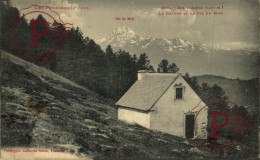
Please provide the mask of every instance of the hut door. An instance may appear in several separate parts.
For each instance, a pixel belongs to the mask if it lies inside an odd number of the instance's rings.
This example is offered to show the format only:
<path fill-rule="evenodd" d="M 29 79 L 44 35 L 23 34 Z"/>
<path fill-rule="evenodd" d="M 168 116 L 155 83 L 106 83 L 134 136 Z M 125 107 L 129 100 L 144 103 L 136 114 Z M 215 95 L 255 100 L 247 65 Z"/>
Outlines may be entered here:
<path fill-rule="evenodd" d="M 186 115 L 185 118 L 185 137 L 188 138 L 194 138 L 194 121 L 195 115 Z"/>

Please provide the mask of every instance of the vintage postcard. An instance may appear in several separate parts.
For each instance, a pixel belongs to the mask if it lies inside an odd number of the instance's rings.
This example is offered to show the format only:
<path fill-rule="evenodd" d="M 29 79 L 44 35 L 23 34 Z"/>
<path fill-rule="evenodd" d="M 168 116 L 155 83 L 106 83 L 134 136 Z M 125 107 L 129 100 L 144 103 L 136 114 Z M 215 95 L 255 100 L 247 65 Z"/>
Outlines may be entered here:
<path fill-rule="evenodd" d="M 0 160 L 140 160 L 166 160 L 199 159 L 203 160 L 230 159 L 252 160 L 260 158 L 259 135 L 260 135 L 259 112 L 259 2 L 255 0 L 29 0 L 0 0 L 1 10 L 1 51 L 0 67 L 1 81 L 1 145 Z"/>

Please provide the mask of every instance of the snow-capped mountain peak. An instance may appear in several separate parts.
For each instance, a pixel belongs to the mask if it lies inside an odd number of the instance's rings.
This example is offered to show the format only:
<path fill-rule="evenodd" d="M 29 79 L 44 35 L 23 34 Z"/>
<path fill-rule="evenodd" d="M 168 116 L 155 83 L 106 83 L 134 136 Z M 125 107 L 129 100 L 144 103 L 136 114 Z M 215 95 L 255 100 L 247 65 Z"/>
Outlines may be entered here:
<path fill-rule="evenodd" d="M 131 44 L 138 43 L 142 38 L 131 29 L 125 26 L 121 26 L 112 31 L 112 33 L 105 38 L 99 39 L 97 42 L 101 44 L 101 46 L 105 46 L 110 45 L 116 47 L 122 47 L 126 44 Z"/>
<path fill-rule="evenodd" d="M 114 50 L 122 49 L 133 53 L 150 52 L 154 52 L 158 53 L 161 52 L 167 54 L 179 54 L 183 55 L 192 54 L 190 55 L 199 54 L 203 54 L 216 53 L 214 54 L 223 53 L 231 53 L 242 54 L 246 55 L 251 54 L 244 51 L 234 51 L 226 48 L 218 47 L 209 47 L 208 45 L 204 44 L 195 44 L 187 40 L 179 38 L 168 39 L 164 38 L 157 38 L 153 37 L 147 38 L 143 38 L 136 33 L 130 28 L 125 26 L 120 26 L 112 31 L 106 38 L 104 38 L 100 39 L 96 42 L 99 43 L 104 50 L 108 45 L 112 46 Z"/>
<path fill-rule="evenodd" d="M 182 39 L 176 39 L 154 38 L 155 37 L 147 38 L 143 38 L 136 33 L 130 28 L 125 26 L 120 26 L 112 31 L 106 38 L 99 39 L 97 42 L 98 43 L 105 49 L 108 45 L 110 45 L 115 49 L 123 49 L 131 51 L 134 50 L 146 50 L 150 48 L 154 50 L 164 51 L 170 53 L 191 53 L 195 49 L 197 53 L 201 51 L 198 45 L 192 43 L 186 40 Z"/>
<path fill-rule="evenodd" d="M 136 33 L 131 29 L 125 26 L 122 26 L 117 28 L 111 33 L 114 34 L 118 34 L 123 35 L 121 34 L 126 35 L 135 35 Z"/>
<path fill-rule="evenodd" d="M 132 55 L 135 54 L 138 56 L 142 53 L 146 53 L 154 67 L 158 66 L 162 59 L 167 59 L 171 62 L 173 62 L 180 67 L 182 73 L 188 72 L 195 75 L 200 75 L 207 73 L 219 75 L 228 76 L 233 73 L 233 71 L 241 72 L 241 66 L 248 69 L 244 71 L 250 71 L 247 76 L 252 76 L 252 66 L 256 66 L 258 58 L 258 52 L 250 52 L 243 50 L 237 50 L 225 48 L 208 44 L 207 42 L 203 44 L 196 44 L 184 39 L 178 38 L 174 38 L 150 37 L 142 38 L 136 33 L 131 29 L 125 26 L 123 26 L 115 29 L 106 37 L 97 41 L 101 46 L 104 51 L 109 44 L 112 47 L 114 52 L 116 52 L 120 49 L 125 51 Z M 245 63 L 245 58 L 248 63 Z"/>

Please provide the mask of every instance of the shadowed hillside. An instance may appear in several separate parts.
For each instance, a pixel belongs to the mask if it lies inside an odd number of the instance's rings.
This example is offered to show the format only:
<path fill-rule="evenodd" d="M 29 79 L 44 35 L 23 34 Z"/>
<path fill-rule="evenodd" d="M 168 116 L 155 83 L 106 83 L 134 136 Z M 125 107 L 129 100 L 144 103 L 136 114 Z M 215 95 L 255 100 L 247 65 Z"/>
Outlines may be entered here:
<path fill-rule="evenodd" d="M 222 88 L 225 92 L 226 96 L 233 102 L 239 105 L 245 106 L 250 105 L 258 105 L 259 96 L 258 98 L 259 93 L 258 89 L 259 79 L 255 78 L 255 79 L 248 80 L 232 79 L 225 78 L 220 76 L 208 75 L 204 75 L 202 76 L 196 76 L 197 80 L 200 85 L 205 82 L 206 83 L 211 86 L 214 86 L 212 85 L 216 84 Z"/>

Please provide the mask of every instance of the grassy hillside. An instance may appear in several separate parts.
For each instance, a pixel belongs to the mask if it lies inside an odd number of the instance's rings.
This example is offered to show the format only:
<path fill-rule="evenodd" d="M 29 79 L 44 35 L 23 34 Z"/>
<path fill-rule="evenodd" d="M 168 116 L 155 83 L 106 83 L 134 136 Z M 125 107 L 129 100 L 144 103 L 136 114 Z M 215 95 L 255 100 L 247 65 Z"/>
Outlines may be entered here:
<path fill-rule="evenodd" d="M 16 57 L 5 52 L 1 52 L 1 91 L 1 100 L 2 106 L 1 119 L 1 140 L 3 148 L 12 147 L 23 147 L 38 148 L 61 149 L 75 156 L 96 159 L 210 159 L 220 158 L 209 155 L 204 155 L 201 150 L 195 148 L 189 140 L 171 135 L 147 129 L 137 125 L 128 124 L 124 122 L 117 120 L 117 109 L 113 106 L 109 105 L 109 100 L 103 98 L 87 89 L 80 86 L 67 79 L 45 69 L 24 61 Z M 241 156 L 244 152 L 237 151 L 230 154 L 233 158 Z"/>
<path fill-rule="evenodd" d="M 215 84 L 216 84 L 222 88 L 225 92 L 229 99 L 233 102 L 239 105 L 247 106 L 248 105 L 256 105 L 258 104 L 259 96 L 258 98 L 259 93 L 258 89 L 259 79 L 246 80 L 234 79 L 228 79 L 220 76 L 208 75 L 204 75 L 202 76 L 196 76 L 197 79 L 199 84 L 202 84 L 203 82 L 207 83 L 211 86 Z"/>
<path fill-rule="evenodd" d="M 117 120 L 117 111 L 113 106 L 106 105 L 107 101 L 94 93 L 76 84 L 45 69 L 24 61 L 3 51 L 1 54 L 1 66 L 2 72 L 1 83 L 2 97 L 1 101 L 2 105 L 2 110 L 1 114 L 2 118 L 1 125 L 2 132 L 1 139 L 3 148 L 10 147 L 25 147 L 40 148 L 63 149 L 72 154 L 82 157 L 88 157 L 96 159 L 140 159 L 141 157 L 147 159 L 185 159 L 190 157 L 203 158 L 204 156 L 199 150 L 195 148 L 185 139 L 170 135 L 146 129 L 137 125 L 131 125 Z"/>

